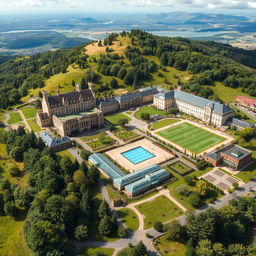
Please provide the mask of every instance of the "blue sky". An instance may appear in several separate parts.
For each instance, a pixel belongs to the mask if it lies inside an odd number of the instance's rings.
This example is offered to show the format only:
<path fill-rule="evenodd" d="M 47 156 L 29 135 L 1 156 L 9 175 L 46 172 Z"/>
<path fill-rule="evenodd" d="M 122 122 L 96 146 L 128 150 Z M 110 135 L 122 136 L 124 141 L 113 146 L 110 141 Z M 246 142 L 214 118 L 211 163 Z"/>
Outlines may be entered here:
<path fill-rule="evenodd" d="M 256 12 L 256 0 L 179 0 L 0 0 L 0 12 L 5 13 L 38 13 L 58 13 L 67 12 L 87 13 L 128 12 L 136 13 L 137 12 L 168 12 L 180 10 L 191 11 L 237 13 L 237 14 L 246 12 L 251 13 Z"/>

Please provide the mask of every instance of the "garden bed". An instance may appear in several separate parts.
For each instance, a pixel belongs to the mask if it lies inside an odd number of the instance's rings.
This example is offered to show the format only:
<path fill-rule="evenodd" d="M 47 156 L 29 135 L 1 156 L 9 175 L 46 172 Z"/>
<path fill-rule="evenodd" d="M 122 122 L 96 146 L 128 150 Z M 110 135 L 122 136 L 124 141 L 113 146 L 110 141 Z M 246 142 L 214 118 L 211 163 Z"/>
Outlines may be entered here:
<path fill-rule="evenodd" d="M 181 176 L 184 176 L 194 171 L 194 169 L 189 166 L 185 164 L 180 161 L 178 161 L 175 163 L 167 166 L 167 167 L 175 172 Z"/>
<path fill-rule="evenodd" d="M 116 137 L 126 142 L 131 140 L 132 139 L 139 137 L 139 136 L 141 136 L 136 133 L 132 131 L 120 130 L 122 131 L 119 131 L 115 133 L 114 133 Z"/>
<path fill-rule="evenodd" d="M 105 139 L 105 142 L 104 142 L 100 139 L 93 140 L 89 142 L 85 143 L 93 150 L 96 151 L 101 150 L 105 148 L 109 148 L 111 145 L 112 147 L 114 143 L 115 145 L 115 140 L 108 136 L 107 136 L 103 139 Z"/>

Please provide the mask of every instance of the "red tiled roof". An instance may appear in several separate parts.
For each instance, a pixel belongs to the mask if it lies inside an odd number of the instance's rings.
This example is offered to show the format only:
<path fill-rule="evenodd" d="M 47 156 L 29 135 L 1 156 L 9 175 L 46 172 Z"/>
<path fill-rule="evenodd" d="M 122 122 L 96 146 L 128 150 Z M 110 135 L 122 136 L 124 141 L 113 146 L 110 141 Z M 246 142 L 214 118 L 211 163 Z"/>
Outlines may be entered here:
<path fill-rule="evenodd" d="M 249 98 L 244 96 L 237 96 L 236 99 L 236 101 L 239 101 L 245 103 L 249 105 L 253 105 L 252 106 L 256 105 L 256 100 L 254 99 Z"/>

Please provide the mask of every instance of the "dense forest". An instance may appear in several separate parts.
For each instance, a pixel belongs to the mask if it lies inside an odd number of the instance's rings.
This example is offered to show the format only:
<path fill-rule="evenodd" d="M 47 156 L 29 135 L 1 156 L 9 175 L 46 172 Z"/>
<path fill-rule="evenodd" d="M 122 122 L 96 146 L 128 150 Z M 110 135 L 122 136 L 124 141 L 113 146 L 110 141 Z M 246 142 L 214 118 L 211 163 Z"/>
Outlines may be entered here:
<path fill-rule="evenodd" d="M 6 149 L 9 156 L 17 162 L 23 162 L 25 170 L 28 176 L 28 186 L 23 187 L 14 184 L 1 176 L 1 172 L 5 171 L 14 177 L 18 175 L 19 171 L 14 167 L 10 170 L 0 170 L 0 216 L 9 216 L 15 219 L 25 214 L 24 236 L 28 246 L 32 251 L 34 255 L 40 256 L 61 255 L 74 255 L 74 246 L 71 246 L 72 241 L 85 241 L 92 230 L 98 229 L 97 233 L 104 236 L 110 236 L 114 234 L 120 237 L 126 236 L 126 230 L 122 227 L 118 228 L 116 219 L 110 210 L 108 204 L 104 201 L 97 207 L 92 200 L 92 195 L 91 191 L 97 189 L 97 181 L 99 177 L 98 170 L 93 167 L 89 167 L 84 161 L 80 166 L 77 161 L 73 161 L 67 156 L 60 157 L 45 146 L 43 142 L 36 137 L 34 133 L 26 133 L 23 127 L 8 131 L 0 130 L 0 143 L 6 144 Z M 82 152 L 85 158 L 86 152 Z"/>
<path fill-rule="evenodd" d="M 126 229 L 118 224 L 107 203 L 104 201 L 96 208 L 92 193 L 96 186 L 99 175 L 98 170 L 88 166 L 84 161 L 80 166 L 77 161 L 73 161 L 67 156 L 59 156 L 46 147 L 33 133 L 26 133 L 23 127 L 16 130 L 5 131 L 0 129 L 0 143 L 5 143 L 8 155 L 17 162 L 23 162 L 25 170 L 28 176 L 28 186 L 22 187 L 12 183 L 8 179 L 0 178 L 0 216 L 8 216 L 19 219 L 21 215 L 25 216 L 24 234 L 27 245 L 35 256 L 68 255 L 76 255 L 74 249 L 74 242 L 87 240 L 92 231 L 104 236 L 116 235 L 121 238 L 127 235 Z M 252 241 L 253 228 L 256 223 L 256 198 L 251 197 L 234 200 L 219 210 L 211 208 L 198 214 L 188 212 L 186 218 L 186 224 L 182 225 L 176 220 L 164 225 L 159 222 L 154 224 L 154 228 L 160 232 L 165 231 L 169 240 L 181 242 L 186 244 L 186 256 L 254 256 L 256 252 L 256 241 Z M 137 246 L 127 248 L 117 254 L 121 256 L 136 256 L 147 255 L 145 246 L 140 242 Z M 18 171 L 13 167 L 9 172 L 11 176 L 16 176 Z M 82 151 L 81 156 L 86 159 L 89 153 Z"/>
<path fill-rule="evenodd" d="M 241 87 L 244 91 L 252 96 L 256 96 L 256 74 L 253 68 L 255 69 L 256 51 L 248 51 L 213 42 L 207 42 L 195 41 L 183 38 L 172 38 L 155 36 L 140 30 L 132 30 L 131 33 L 121 32 L 122 36 L 129 36 L 131 39 L 131 45 L 128 45 L 125 52 L 125 56 L 128 62 L 118 58 L 116 54 L 107 53 L 94 60 L 98 63 L 99 71 L 104 75 L 111 76 L 115 76 L 123 80 L 125 85 L 132 85 L 136 88 L 140 81 L 145 81 L 150 79 L 151 73 L 158 71 L 158 75 L 161 76 L 161 71 L 165 71 L 166 66 L 172 67 L 180 71 L 188 71 L 192 76 L 190 80 L 182 85 L 184 90 L 196 93 L 204 97 L 208 98 L 213 95 L 213 90 L 207 86 L 212 86 L 216 82 L 221 82 L 226 86 L 234 88 Z M 157 66 L 153 61 L 149 61 L 145 56 L 155 56 L 160 60 L 161 66 Z M 247 65 L 247 68 L 242 65 Z"/>
<path fill-rule="evenodd" d="M 186 223 L 183 227 L 177 220 L 174 220 L 165 226 L 165 230 L 167 234 L 168 239 L 172 241 L 186 242 L 186 249 L 185 256 L 252 256 L 256 255 L 256 240 L 252 241 L 251 239 L 256 221 L 256 198 L 242 198 L 237 200 L 233 200 L 227 205 L 218 210 L 210 208 L 205 211 L 198 214 L 188 213 L 186 219 Z"/>
<path fill-rule="evenodd" d="M 73 63 L 84 63 L 83 55 L 81 53 L 84 46 L 80 46 L 75 48 L 55 51 L 51 52 L 42 53 L 29 57 L 24 57 L 11 59 L 4 62 L 0 65 L 0 92 L 1 96 L 0 103 L 0 108 L 6 109 L 10 106 L 17 104 L 20 101 L 21 97 L 26 96 L 29 89 L 34 88 L 42 88 L 45 84 L 45 80 L 55 74 L 61 73 L 61 72 L 65 73 L 69 65 Z"/>
<path fill-rule="evenodd" d="M 0 65 L 0 92 L 2 96 L 0 100 L 0 108 L 4 109 L 18 103 L 22 96 L 27 95 L 29 88 L 42 88 L 45 84 L 45 80 L 55 74 L 67 72 L 67 67 L 71 64 L 77 64 L 78 67 L 85 70 L 85 79 L 99 84 L 96 88 L 99 93 L 108 91 L 112 92 L 121 85 L 117 83 L 116 78 L 121 79 L 123 86 L 133 86 L 135 89 L 152 80 L 152 75 L 157 74 L 160 78 L 167 67 L 172 67 L 179 71 L 187 71 L 192 77 L 187 81 L 178 81 L 177 83 L 182 85 L 184 90 L 195 93 L 206 98 L 218 99 L 211 88 L 215 82 L 220 82 L 229 87 L 236 88 L 241 87 L 242 91 L 252 96 L 256 96 L 256 73 L 255 69 L 256 51 L 249 51 L 214 42 L 204 42 L 180 38 L 159 37 L 140 30 L 133 30 L 130 32 L 121 32 L 120 37 L 129 37 L 130 43 L 126 46 L 124 54 L 112 53 L 111 46 L 119 35 L 117 34 L 110 34 L 105 40 L 97 42 L 99 47 L 106 46 L 106 52 L 97 56 L 88 56 L 84 50 L 84 46 L 77 47 L 72 49 L 62 50 L 39 54 L 26 58 L 19 58 L 8 60 Z M 98 83 L 105 76 L 112 76 L 111 84 Z M 149 57 L 159 58 L 160 64 L 159 65 Z M 92 69 L 92 63 L 96 64 L 97 69 Z M 169 83 L 167 78 L 165 84 Z M 172 84 L 174 88 L 176 85 Z"/>

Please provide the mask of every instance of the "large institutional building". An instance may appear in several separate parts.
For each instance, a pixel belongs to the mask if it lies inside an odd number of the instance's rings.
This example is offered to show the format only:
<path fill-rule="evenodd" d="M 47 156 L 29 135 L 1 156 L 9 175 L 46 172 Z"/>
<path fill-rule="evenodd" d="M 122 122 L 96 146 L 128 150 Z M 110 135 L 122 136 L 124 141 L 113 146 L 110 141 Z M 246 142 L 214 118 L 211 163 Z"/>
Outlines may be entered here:
<path fill-rule="evenodd" d="M 171 174 L 167 170 L 163 169 L 158 165 L 151 165 L 141 169 L 135 171 L 126 175 L 114 164 L 107 158 L 103 154 L 97 153 L 91 154 L 88 160 L 96 167 L 101 171 L 101 173 L 112 181 L 114 186 L 119 190 L 123 190 L 128 196 L 133 197 L 138 195 L 150 189 L 158 186 L 171 178 Z"/>
<path fill-rule="evenodd" d="M 37 123 L 42 127 L 53 126 L 61 136 L 68 136 L 88 130 L 102 126 L 104 122 L 103 114 L 102 111 L 96 108 L 96 99 L 95 95 L 93 91 L 92 84 L 89 84 L 89 88 L 82 91 L 79 85 L 76 86 L 76 91 L 64 94 L 58 94 L 55 96 L 48 96 L 48 92 L 43 92 L 42 107 L 42 112 L 38 112 L 37 117 Z"/>
<path fill-rule="evenodd" d="M 112 98 L 97 101 L 93 89 L 93 83 L 88 84 L 89 89 L 82 90 L 80 86 L 76 84 L 76 91 L 64 94 L 58 94 L 54 96 L 49 96 L 47 92 L 42 92 L 43 96 L 42 103 L 42 111 L 37 113 L 37 123 L 42 127 L 49 127 L 53 126 L 61 136 L 68 136 L 79 133 L 99 127 L 103 126 L 104 120 L 103 115 L 118 112 L 118 111 L 140 106 L 144 104 L 153 103 L 153 99 L 155 94 L 159 93 L 163 89 L 156 87 L 149 87 L 140 89 L 136 91 Z"/>
<path fill-rule="evenodd" d="M 158 93 L 154 97 L 154 104 L 156 108 L 163 110 L 167 110 L 173 107 L 177 108 L 181 112 L 195 117 L 203 121 L 209 125 L 213 125 L 217 127 L 224 125 L 229 118 L 232 117 L 234 112 L 233 109 L 226 105 L 216 102 L 197 96 L 178 90 L 173 90 L 171 91 L 166 91 Z"/>
<path fill-rule="evenodd" d="M 61 136 L 68 136 L 103 126 L 104 120 L 103 115 L 117 112 L 121 110 L 125 110 L 147 104 L 154 103 L 155 107 L 162 110 L 167 110 L 175 106 L 181 112 L 195 117 L 209 124 L 219 127 L 226 123 L 227 120 L 233 116 L 233 110 L 227 105 L 215 102 L 178 90 L 168 91 L 155 86 L 140 89 L 136 91 L 111 98 L 97 101 L 93 89 L 93 83 L 88 83 L 88 89 L 82 90 L 80 86 L 76 84 L 76 91 L 64 94 L 58 94 L 54 96 L 49 96 L 47 92 L 42 92 L 43 96 L 42 103 L 42 111 L 37 113 L 37 123 L 42 127 L 49 127 L 53 126 Z"/>

